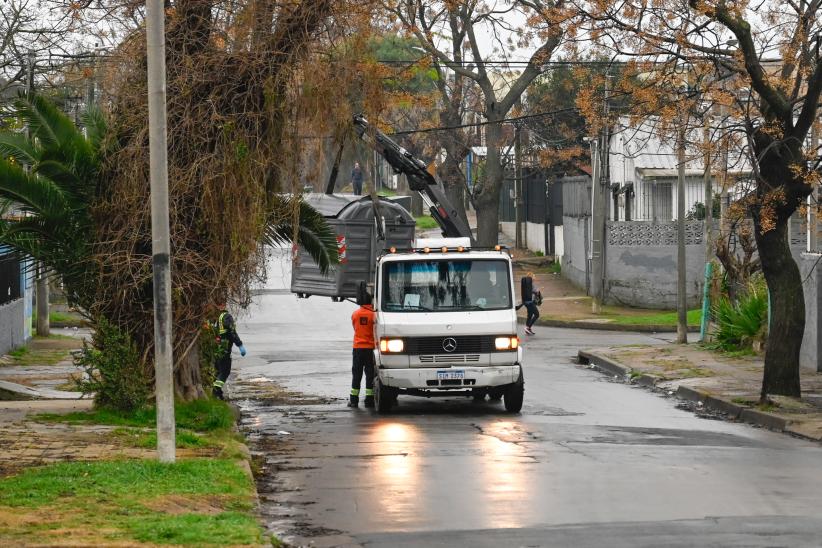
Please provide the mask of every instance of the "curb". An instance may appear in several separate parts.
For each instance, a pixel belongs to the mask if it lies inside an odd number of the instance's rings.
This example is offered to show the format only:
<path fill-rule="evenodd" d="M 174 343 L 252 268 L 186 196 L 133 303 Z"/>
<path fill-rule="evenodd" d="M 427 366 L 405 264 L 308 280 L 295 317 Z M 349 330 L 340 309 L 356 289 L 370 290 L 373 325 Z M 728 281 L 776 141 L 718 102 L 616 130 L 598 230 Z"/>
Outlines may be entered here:
<path fill-rule="evenodd" d="M 541 326 L 563 328 L 571 328 L 591 330 L 629 332 L 654 333 L 676 333 L 676 327 L 665 325 L 631 324 L 622 324 L 604 323 L 585 321 L 571 321 L 551 319 L 538 319 L 536 323 Z M 699 326 L 688 326 L 688 332 L 693 333 L 699 332 Z M 524 323 L 524 318 L 518 317 L 518 323 Z"/>
<path fill-rule="evenodd" d="M 46 389 L 38 389 L 12 382 L 0 380 L 0 390 L 19 396 L 26 400 L 42 399 L 49 400 L 79 400 L 84 399 L 82 392 L 74 392 Z"/>
<path fill-rule="evenodd" d="M 625 378 L 629 376 L 631 369 L 617 362 L 600 355 L 586 351 L 580 350 L 578 353 L 578 363 L 585 365 L 591 365 L 596 369 L 602 372 L 608 373 L 612 375 Z"/>
<path fill-rule="evenodd" d="M 794 433 L 791 429 L 791 421 L 773 414 L 742 406 L 719 398 L 708 393 L 688 386 L 680 385 L 674 394 L 678 399 L 702 404 L 704 409 L 724 414 L 731 420 L 737 420 L 779 432 L 785 432 L 814 441 L 820 440 Z M 605 357 L 585 350 L 579 350 L 578 355 L 578 364 L 593 364 L 594 368 L 603 372 L 628 378 L 631 370 L 627 367 Z M 653 375 L 644 374 L 630 381 L 645 386 L 654 387 L 660 378 Z"/>

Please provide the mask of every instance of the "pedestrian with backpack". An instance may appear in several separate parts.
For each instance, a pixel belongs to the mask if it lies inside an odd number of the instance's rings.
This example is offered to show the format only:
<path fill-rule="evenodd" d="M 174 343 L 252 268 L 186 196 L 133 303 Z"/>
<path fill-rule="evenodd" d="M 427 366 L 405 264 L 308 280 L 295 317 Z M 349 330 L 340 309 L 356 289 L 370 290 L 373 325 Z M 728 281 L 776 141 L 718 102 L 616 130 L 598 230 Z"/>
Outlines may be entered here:
<path fill-rule="evenodd" d="M 542 303 L 542 296 L 540 291 L 534 288 L 533 272 L 527 272 L 525 276 L 521 279 L 521 290 L 522 306 L 526 307 L 527 313 L 525 333 L 529 335 L 534 335 L 535 333 L 532 328 L 539 316 L 538 304 Z"/>

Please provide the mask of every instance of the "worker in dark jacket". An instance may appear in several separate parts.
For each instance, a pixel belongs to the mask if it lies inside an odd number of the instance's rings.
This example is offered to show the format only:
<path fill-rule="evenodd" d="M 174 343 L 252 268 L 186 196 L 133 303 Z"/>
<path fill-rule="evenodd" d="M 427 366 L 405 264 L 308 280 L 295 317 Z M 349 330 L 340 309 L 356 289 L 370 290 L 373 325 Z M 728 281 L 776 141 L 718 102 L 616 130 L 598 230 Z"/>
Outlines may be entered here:
<path fill-rule="evenodd" d="M 348 407 L 358 407 L 361 381 L 364 372 L 366 383 L 364 407 L 374 407 L 373 386 L 375 363 L 373 351 L 375 347 L 374 328 L 376 316 L 372 304 L 372 297 L 366 293 L 359 300 L 360 307 L 352 314 L 352 324 L 354 329 L 353 352 L 352 381 Z"/>
<path fill-rule="evenodd" d="M 241 356 L 246 356 L 246 350 L 236 331 L 234 319 L 231 314 L 227 312 L 224 300 L 223 301 L 218 303 L 218 307 L 219 313 L 216 321 L 213 326 L 216 333 L 217 345 L 217 350 L 215 354 L 215 360 L 216 378 L 213 385 L 213 394 L 215 398 L 224 399 L 224 394 L 223 389 L 231 371 L 231 351 L 235 344 L 239 349 Z"/>
<path fill-rule="evenodd" d="M 525 333 L 531 335 L 535 334 L 532 327 L 540 315 L 535 300 L 536 289 L 534 287 L 532 272 L 528 272 L 521 280 L 521 291 L 522 305 L 526 307 L 527 313 Z"/>

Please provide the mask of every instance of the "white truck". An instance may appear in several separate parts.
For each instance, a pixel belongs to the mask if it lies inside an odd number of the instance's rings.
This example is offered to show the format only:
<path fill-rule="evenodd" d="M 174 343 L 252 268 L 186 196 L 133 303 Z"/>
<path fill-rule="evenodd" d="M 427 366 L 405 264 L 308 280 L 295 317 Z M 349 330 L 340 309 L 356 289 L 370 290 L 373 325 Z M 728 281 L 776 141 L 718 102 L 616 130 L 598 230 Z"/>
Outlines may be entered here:
<path fill-rule="evenodd" d="M 511 258 L 503 248 L 479 249 L 472 247 L 469 238 L 438 238 L 416 241 L 414 248 L 402 250 L 391 248 L 378 258 L 374 286 L 374 307 L 376 314 L 376 368 L 374 391 L 376 409 L 380 413 L 388 412 L 400 394 L 425 396 L 462 394 L 483 400 L 487 394 L 492 400 L 503 398 L 505 409 L 513 414 L 521 410 L 524 395 L 523 350 L 519 343 Z"/>
<path fill-rule="evenodd" d="M 338 301 L 356 297 L 362 303 L 366 291 L 372 294 L 376 313 L 375 386 L 375 405 L 379 413 L 389 412 L 400 394 L 423 396 L 464 395 L 480 399 L 504 400 L 505 410 L 514 413 L 521 411 L 524 396 L 523 353 L 517 333 L 517 319 L 511 257 L 503 247 L 477 248 L 470 229 L 449 202 L 442 187 L 422 162 L 358 115 L 354 117 L 354 128 L 361 138 L 386 159 L 396 173 L 405 174 L 410 189 L 419 192 L 429 204 L 429 211 L 442 229 L 443 238 L 413 240 L 413 220 L 404 210 L 398 212 L 395 205 L 385 204 L 376 197 L 343 197 L 332 194 L 333 177 L 324 199 L 311 198 L 335 228 L 342 259 L 332 273 L 322 274 L 303 252 L 293 269 L 291 290 L 300 297 L 324 295 Z"/>

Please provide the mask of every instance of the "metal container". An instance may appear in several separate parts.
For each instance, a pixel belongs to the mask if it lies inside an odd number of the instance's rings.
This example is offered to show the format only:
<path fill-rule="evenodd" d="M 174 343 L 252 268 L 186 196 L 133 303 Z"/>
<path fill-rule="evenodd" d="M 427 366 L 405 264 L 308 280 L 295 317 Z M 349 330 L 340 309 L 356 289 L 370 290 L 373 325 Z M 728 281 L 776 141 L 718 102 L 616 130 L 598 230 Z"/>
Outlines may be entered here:
<path fill-rule="evenodd" d="M 328 296 L 336 300 L 356 297 L 359 284 L 363 281 L 370 285 L 373 281 L 377 254 L 390 247 L 405 248 L 411 247 L 414 239 L 415 221 L 406 209 L 387 198 L 381 198 L 379 202 L 380 212 L 385 224 L 385 241 L 378 241 L 374 209 L 370 196 L 312 193 L 304 195 L 304 200 L 323 215 L 336 232 L 340 264 L 333 266 L 326 275 L 321 274 L 318 266 L 301 247 L 295 255 L 292 267 L 291 292 L 303 297 L 314 295 Z"/>

